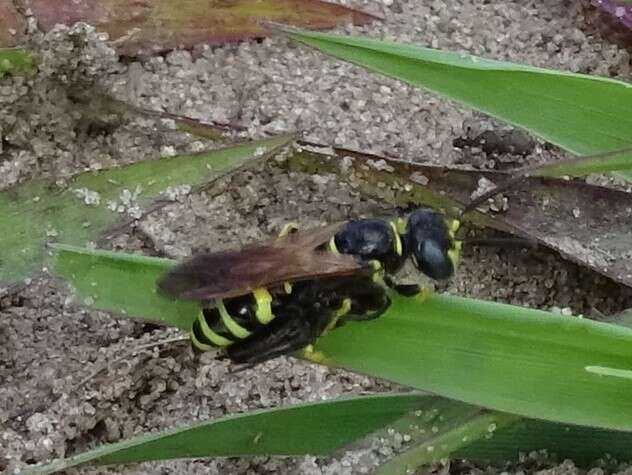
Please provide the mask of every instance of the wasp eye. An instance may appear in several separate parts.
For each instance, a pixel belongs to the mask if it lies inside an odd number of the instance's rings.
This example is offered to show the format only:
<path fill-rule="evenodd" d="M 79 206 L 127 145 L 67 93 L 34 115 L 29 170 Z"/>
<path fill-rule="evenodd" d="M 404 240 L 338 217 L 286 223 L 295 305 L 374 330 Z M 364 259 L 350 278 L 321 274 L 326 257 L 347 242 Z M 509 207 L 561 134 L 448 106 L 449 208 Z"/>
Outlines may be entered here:
<path fill-rule="evenodd" d="M 454 271 L 452 262 L 440 244 L 433 240 L 423 240 L 413 251 L 413 259 L 420 271 L 421 271 L 429 277 L 436 280 L 442 280 L 450 278 Z"/>

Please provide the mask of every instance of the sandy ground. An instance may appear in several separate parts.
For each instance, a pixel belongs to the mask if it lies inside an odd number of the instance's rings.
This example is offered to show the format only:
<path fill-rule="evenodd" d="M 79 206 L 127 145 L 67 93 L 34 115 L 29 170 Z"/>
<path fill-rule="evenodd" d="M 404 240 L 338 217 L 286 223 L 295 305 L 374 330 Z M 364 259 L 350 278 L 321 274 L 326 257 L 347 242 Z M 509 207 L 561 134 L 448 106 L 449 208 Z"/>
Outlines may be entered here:
<path fill-rule="evenodd" d="M 409 87 L 332 60 L 280 38 L 189 52 L 179 51 L 144 61 L 121 64 L 95 32 L 80 32 L 88 41 L 80 49 L 62 28 L 36 40 L 43 55 L 43 70 L 33 79 L 7 78 L 0 81 L 0 189 L 37 177 L 61 178 L 84 170 L 106 167 L 156 156 L 220 146 L 167 130 L 162 124 L 90 114 L 75 109 L 68 100 L 68 83 L 74 88 L 97 86 L 135 104 L 199 118 L 238 123 L 248 129 L 240 135 L 256 138 L 268 133 L 304 129 L 309 140 L 409 159 L 451 163 L 467 159 L 451 143 L 467 129 L 482 130 L 495 124 L 480 115 Z M 76 305 L 62 286 L 50 279 L 40 279 L 19 294 L 0 301 L 0 471 L 13 472 L 22 465 L 75 453 L 99 443 L 240 411 L 391 388 L 390 384 L 281 357 L 240 375 L 230 374 L 228 365 L 205 356 L 197 363 L 184 345 L 141 353 L 86 380 L 94 371 L 115 360 L 121 351 L 174 334 L 151 325 L 114 318 Z M 596 18 L 581 1 L 547 1 L 488 3 L 469 0 L 421 2 L 394 0 L 387 5 L 376 2 L 353 3 L 387 19 L 365 28 L 346 28 L 349 32 L 474 53 L 492 58 L 629 79 L 630 53 L 604 40 L 589 23 Z M 335 177 L 288 172 L 282 162 L 271 161 L 254 170 L 221 179 L 209 191 L 188 197 L 142 220 L 133 230 L 110 243 L 110 248 L 156 255 L 182 256 L 204 249 L 223 249 L 273 235 L 287 219 L 309 223 L 388 213 L 388 209 Z M 467 249 L 459 275 L 442 291 L 588 315 L 596 309 L 605 315 L 632 306 L 631 294 L 599 276 L 546 253 Z M 333 457 L 265 458 L 144 464 L 115 470 L 111 473 L 365 473 L 385 456 L 383 448 L 372 446 Z M 552 468 L 555 473 L 574 473 L 578 470 L 569 462 Z M 548 152 L 539 145 L 529 159 L 538 161 Z M 496 166 L 498 161 L 483 155 L 483 166 Z M 81 473 L 104 473 L 104 468 Z"/>

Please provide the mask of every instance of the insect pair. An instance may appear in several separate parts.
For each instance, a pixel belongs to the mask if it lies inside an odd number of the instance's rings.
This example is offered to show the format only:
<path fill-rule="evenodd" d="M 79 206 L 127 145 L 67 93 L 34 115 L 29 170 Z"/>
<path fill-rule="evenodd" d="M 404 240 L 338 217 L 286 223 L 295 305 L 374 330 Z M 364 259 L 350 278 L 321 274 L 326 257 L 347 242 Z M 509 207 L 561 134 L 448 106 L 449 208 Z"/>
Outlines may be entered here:
<path fill-rule="evenodd" d="M 455 237 L 459 221 L 450 221 L 433 208 L 421 207 L 395 220 L 362 219 L 299 232 L 295 225 L 286 226 L 277 239 L 244 247 L 238 250 L 198 255 L 167 272 L 158 282 L 160 292 L 171 297 L 199 301 L 201 310 L 192 327 L 191 337 L 194 348 L 200 351 L 218 350 L 234 362 L 252 365 L 280 355 L 306 349 L 306 356 L 314 360 L 318 358 L 312 346 L 322 334 L 350 320 L 369 320 L 379 317 L 390 305 L 387 287 L 408 296 L 421 292 L 419 285 L 398 284 L 393 277 L 409 257 L 418 269 L 432 279 L 443 280 L 452 276 L 458 264 L 461 244 Z"/>

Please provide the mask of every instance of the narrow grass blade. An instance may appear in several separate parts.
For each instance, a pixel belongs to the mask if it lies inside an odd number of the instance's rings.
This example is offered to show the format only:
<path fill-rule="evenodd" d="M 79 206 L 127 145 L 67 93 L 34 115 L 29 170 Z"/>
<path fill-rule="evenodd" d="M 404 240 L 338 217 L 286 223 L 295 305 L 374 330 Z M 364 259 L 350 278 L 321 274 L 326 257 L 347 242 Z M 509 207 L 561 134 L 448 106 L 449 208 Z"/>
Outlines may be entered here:
<path fill-rule="evenodd" d="M 89 463 L 101 465 L 181 458 L 224 457 L 267 455 L 326 455 L 384 426 L 412 410 L 423 405 L 427 397 L 419 394 L 396 394 L 358 397 L 250 412 L 200 423 L 155 434 L 149 434 L 97 448 L 71 458 L 21 472 L 25 474 L 48 474 L 82 464 Z"/>
<path fill-rule="evenodd" d="M 444 443 L 436 444 L 437 439 L 449 433 L 460 430 L 471 421 L 480 416 L 485 410 L 478 407 L 435 396 L 429 398 L 423 406 L 399 419 L 371 437 L 376 438 L 401 440 L 401 448 L 394 457 L 380 466 L 372 475 L 383 474 L 396 474 L 409 475 L 420 465 L 449 457 L 450 452 L 463 446 L 468 440 L 460 440 L 450 444 Z M 476 440 L 475 436 L 468 441 Z M 417 450 L 417 455 L 411 456 Z"/>
<path fill-rule="evenodd" d="M 389 425 L 388 429 L 375 435 L 382 438 L 397 437 L 403 440 L 405 449 L 381 466 L 373 475 L 407 475 L 414 472 L 421 465 L 451 458 L 463 458 L 483 464 L 504 464 L 508 462 L 519 462 L 524 453 L 545 450 L 552 459 L 562 460 L 570 457 L 577 466 L 588 466 L 599 460 L 610 457 L 612 461 L 626 461 L 632 459 L 632 433 L 582 427 L 523 418 L 504 413 L 493 412 L 455 401 L 437 397 L 428 400 L 424 406 Z"/>
<path fill-rule="evenodd" d="M 539 165 L 521 170 L 517 170 L 518 174 L 543 177 L 582 176 L 592 173 L 601 173 L 609 171 L 619 171 L 632 168 L 632 149 L 627 148 L 597 154 L 573 158 L 556 162 Z"/>
<path fill-rule="evenodd" d="M 33 67 L 33 60 L 30 54 L 25 50 L 14 48 L 0 48 L 0 77 L 6 74 L 16 74 L 25 73 L 31 71 Z"/>
<path fill-rule="evenodd" d="M 294 136 L 287 135 L 194 155 L 173 157 L 142 162 L 123 167 L 85 173 L 77 176 L 64 187 L 59 187 L 48 181 L 31 182 L 0 193 L 0 288 L 13 285 L 40 269 L 45 255 L 44 248 L 46 242 L 62 242 L 66 244 L 83 245 L 97 239 L 114 224 L 123 220 L 124 224 L 131 222 L 152 205 L 154 210 L 158 205 L 155 200 L 164 196 L 162 192 L 179 187 L 193 188 L 254 161 L 293 141 Z M 163 205 L 167 203 L 166 199 L 158 204 Z"/>
<path fill-rule="evenodd" d="M 545 69 L 485 59 L 473 56 L 371 39 L 292 30 L 286 30 L 290 37 L 333 56 L 429 90 L 472 107 L 511 124 L 522 127 L 542 138 L 578 155 L 587 155 L 629 147 L 632 143 L 632 87 L 625 82 L 604 78 Z M 605 159 L 603 168 L 596 163 L 591 166 L 590 171 L 610 171 L 614 166 Z M 619 170 L 632 168 L 629 157 L 616 165 Z M 625 176 L 632 177 L 632 173 L 628 171 Z"/>
<path fill-rule="evenodd" d="M 509 305 L 442 295 L 433 296 L 425 302 L 393 295 L 391 308 L 381 318 L 368 322 L 350 323 L 330 333 L 318 341 L 318 348 L 326 357 L 326 364 L 390 380 L 461 401 L 523 416 L 573 424 L 632 431 L 632 399 L 621 396 L 632 392 L 632 329 Z M 184 328 L 183 322 L 196 316 L 189 303 L 177 303 L 164 314 L 164 303 L 152 299 L 153 289 L 148 287 L 165 263 L 146 262 L 121 255 L 98 255 L 91 261 L 90 255 L 64 248 L 55 259 L 54 270 L 69 279 L 82 298 L 95 298 L 99 309 L 119 311 L 129 302 L 128 314 L 149 317 Z M 105 288 L 119 281 L 126 283 L 116 288 L 116 297 L 106 292 L 95 295 L 90 286 Z M 143 295 L 147 304 L 139 303 Z M 77 259 L 72 265 L 67 262 Z"/>
<path fill-rule="evenodd" d="M 442 430 L 435 426 L 436 432 L 431 431 L 430 435 L 419 441 L 407 450 L 390 460 L 375 471 L 373 475 L 407 475 L 414 472 L 416 468 L 422 465 L 450 457 L 453 453 L 465 446 L 470 445 L 472 440 L 484 439 L 488 437 L 493 437 L 494 432 L 501 428 L 514 424 L 519 418 L 508 414 L 498 413 L 484 413 L 465 420 L 453 418 L 450 422 L 461 422 L 447 430 Z"/>
<path fill-rule="evenodd" d="M 506 461 L 518 461 L 523 454 L 538 450 L 545 450 L 551 455 L 555 455 L 558 461 L 569 458 L 578 466 L 587 466 L 600 459 L 611 457 L 622 462 L 632 460 L 632 433 L 559 424 L 553 424 L 548 422 L 528 419 L 522 419 L 513 424 L 501 427 L 494 431 L 493 436 L 480 438 L 469 445 L 465 444 L 451 455 L 456 458 L 464 458 L 483 463 L 502 463 Z"/>

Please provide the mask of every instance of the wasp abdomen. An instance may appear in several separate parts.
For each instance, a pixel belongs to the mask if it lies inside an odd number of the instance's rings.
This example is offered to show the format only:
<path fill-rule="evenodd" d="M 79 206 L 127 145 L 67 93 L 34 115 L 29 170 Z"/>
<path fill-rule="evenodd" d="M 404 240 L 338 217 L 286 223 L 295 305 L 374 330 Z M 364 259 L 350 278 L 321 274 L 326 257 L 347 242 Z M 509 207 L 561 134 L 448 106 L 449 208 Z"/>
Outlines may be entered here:
<path fill-rule="evenodd" d="M 202 309 L 192 328 L 193 345 L 199 350 L 206 351 L 212 348 L 225 347 L 230 345 L 249 336 L 274 318 L 271 308 L 272 297 L 266 289 L 257 289 L 253 293 L 229 299 L 217 299 L 214 306 Z"/>

